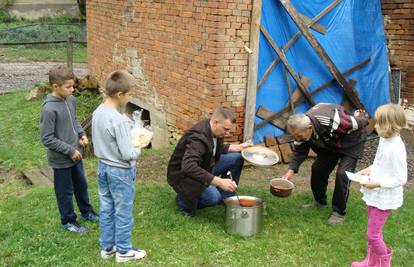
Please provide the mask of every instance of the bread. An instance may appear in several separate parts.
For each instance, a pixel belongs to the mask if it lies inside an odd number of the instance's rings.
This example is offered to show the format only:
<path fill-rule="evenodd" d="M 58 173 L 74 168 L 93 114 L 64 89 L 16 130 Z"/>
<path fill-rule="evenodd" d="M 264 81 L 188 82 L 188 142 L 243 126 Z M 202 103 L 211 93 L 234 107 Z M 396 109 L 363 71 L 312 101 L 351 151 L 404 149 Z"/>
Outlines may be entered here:
<path fill-rule="evenodd" d="M 153 133 L 148 130 L 144 128 L 142 128 L 139 130 L 138 130 L 134 128 L 131 133 L 132 141 L 132 145 L 135 147 L 144 147 L 148 146 L 152 139 Z"/>

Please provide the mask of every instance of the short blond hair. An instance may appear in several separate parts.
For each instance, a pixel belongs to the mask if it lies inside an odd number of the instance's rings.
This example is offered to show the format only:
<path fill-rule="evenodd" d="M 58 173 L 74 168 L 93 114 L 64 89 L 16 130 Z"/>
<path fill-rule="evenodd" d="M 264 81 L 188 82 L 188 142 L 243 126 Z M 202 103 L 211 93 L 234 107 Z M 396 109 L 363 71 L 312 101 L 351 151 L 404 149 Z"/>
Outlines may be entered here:
<path fill-rule="evenodd" d="M 406 117 L 403 109 L 400 105 L 396 104 L 388 104 L 378 107 L 375 113 L 376 128 L 377 132 L 381 137 L 388 138 L 392 137 L 398 134 L 406 125 Z"/>

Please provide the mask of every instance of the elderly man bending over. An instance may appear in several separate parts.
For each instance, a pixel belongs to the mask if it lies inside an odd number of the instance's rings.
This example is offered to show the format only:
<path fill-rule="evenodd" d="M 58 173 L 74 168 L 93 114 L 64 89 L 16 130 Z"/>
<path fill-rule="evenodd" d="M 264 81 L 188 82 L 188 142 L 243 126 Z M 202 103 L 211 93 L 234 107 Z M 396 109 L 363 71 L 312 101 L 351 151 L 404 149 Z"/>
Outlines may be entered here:
<path fill-rule="evenodd" d="M 333 211 L 327 222 L 329 224 L 339 224 L 343 222 L 345 218 L 346 205 L 349 193 L 349 187 L 350 183 L 344 171 L 354 172 L 356 167 L 357 161 L 362 155 L 363 149 L 367 134 L 365 128 L 368 122 L 368 115 L 363 111 L 359 110 L 355 111 L 353 115 L 347 113 L 342 106 L 334 104 L 320 103 L 312 108 L 304 114 L 296 114 L 291 116 L 288 121 L 287 131 L 295 138 L 294 147 L 294 157 L 284 178 L 291 180 L 298 171 L 300 165 L 307 158 L 310 148 L 317 153 L 317 157 L 312 166 L 311 173 L 311 187 L 314 198 L 314 202 L 302 206 L 305 208 L 327 207 L 327 198 L 326 194 L 329 176 L 336 166 L 338 165 L 336 173 L 335 186 L 332 202 L 332 207 Z"/>

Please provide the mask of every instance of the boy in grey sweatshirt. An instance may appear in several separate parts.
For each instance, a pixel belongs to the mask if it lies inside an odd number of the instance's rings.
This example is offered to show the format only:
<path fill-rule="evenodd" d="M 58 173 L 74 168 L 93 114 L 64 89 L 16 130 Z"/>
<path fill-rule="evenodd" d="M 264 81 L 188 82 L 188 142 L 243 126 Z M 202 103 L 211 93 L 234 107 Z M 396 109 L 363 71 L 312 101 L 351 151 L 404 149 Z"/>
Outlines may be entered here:
<path fill-rule="evenodd" d="M 47 157 L 49 164 L 54 169 L 54 187 L 58 206 L 61 217 L 61 223 L 63 228 L 72 232 L 79 233 L 85 233 L 87 229 L 79 225 L 74 209 L 72 198 L 74 193 L 80 211 L 84 220 L 93 221 L 98 221 L 99 219 L 90 204 L 87 189 L 87 183 L 84 173 L 82 160 L 81 147 L 88 145 L 88 140 L 82 127 L 76 118 L 76 99 L 72 96 L 74 81 L 74 75 L 70 70 L 62 66 L 53 68 L 49 72 L 49 79 L 52 89 L 52 93 L 48 95 L 42 106 L 40 124 L 41 140 L 47 149 Z"/>
<path fill-rule="evenodd" d="M 98 186 L 100 201 L 100 234 L 101 258 L 108 259 L 116 254 L 116 262 L 124 262 L 134 260 L 138 260 L 146 256 L 146 252 L 140 249 L 134 248 L 131 243 L 131 237 L 133 226 L 133 214 L 132 214 L 135 192 L 136 160 L 140 154 L 140 148 L 136 148 L 132 146 L 131 134 L 131 121 L 125 116 L 118 112 L 118 108 L 124 107 L 128 101 L 128 95 L 131 85 L 131 75 L 123 71 L 115 71 L 109 75 L 105 87 L 107 99 L 94 111 L 92 121 L 92 136 L 94 148 L 94 152 L 99 161 L 98 166 Z"/>

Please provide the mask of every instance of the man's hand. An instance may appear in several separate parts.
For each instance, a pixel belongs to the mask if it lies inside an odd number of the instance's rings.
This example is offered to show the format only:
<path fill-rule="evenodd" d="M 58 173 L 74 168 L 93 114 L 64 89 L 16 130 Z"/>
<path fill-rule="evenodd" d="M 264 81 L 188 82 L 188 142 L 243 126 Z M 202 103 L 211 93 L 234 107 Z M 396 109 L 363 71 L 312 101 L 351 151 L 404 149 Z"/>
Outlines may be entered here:
<path fill-rule="evenodd" d="M 253 146 L 253 144 L 249 142 L 244 142 L 246 143 L 242 143 L 237 145 L 230 145 L 229 150 L 229 152 L 239 152 L 243 150 L 245 148 Z"/>
<path fill-rule="evenodd" d="M 355 110 L 354 113 L 354 117 L 363 117 L 367 118 L 369 117 L 368 113 L 365 110 L 361 109 L 357 109 L 359 110 Z"/>
<path fill-rule="evenodd" d="M 83 147 L 87 146 L 88 144 L 88 139 L 86 135 L 83 135 L 79 140 L 79 144 Z"/>
<path fill-rule="evenodd" d="M 294 171 L 289 169 L 282 177 L 283 179 L 292 180 L 294 177 Z"/>
<path fill-rule="evenodd" d="M 72 161 L 76 162 L 77 161 L 81 160 L 82 159 L 82 155 L 78 150 L 74 150 L 76 151 L 71 156 Z"/>
<path fill-rule="evenodd" d="M 237 186 L 237 185 L 233 180 L 229 179 L 225 179 L 215 176 L 212 181 L 211 183 L 216 186 L 220 188 L 225 191 L 229 192 L 233 192 L 236 190 Z"/>
<path fill-rule="evenodd" d="M 367 188 L 372 189 L 380 187 L 380 184 L 378 182 L 374 181 L 362 181 L 360 182 L 361 186 L 363 186 Z"/>

